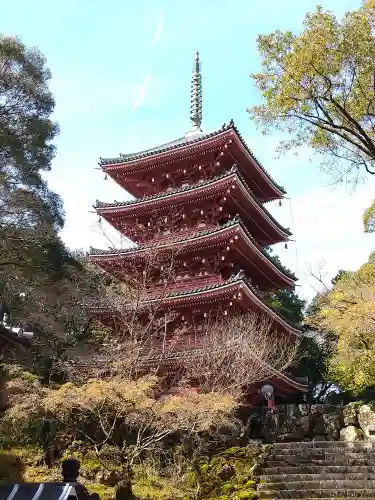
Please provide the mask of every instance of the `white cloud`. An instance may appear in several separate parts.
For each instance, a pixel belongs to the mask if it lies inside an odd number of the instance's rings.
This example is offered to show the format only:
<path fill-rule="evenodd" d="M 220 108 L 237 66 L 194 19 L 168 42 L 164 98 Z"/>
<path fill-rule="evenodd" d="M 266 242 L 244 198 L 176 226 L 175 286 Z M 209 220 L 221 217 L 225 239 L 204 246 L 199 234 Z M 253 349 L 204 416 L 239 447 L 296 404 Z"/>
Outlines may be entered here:
<path fill-rule="evenodd" d="M 133 110 L 136 111 L 140 106 L 142 104 L 148 93 L 149 88 L 151 79 L 151 75 L 149 72 L 145 77 L 144 81 L 139 90 L 139 94 L 133 105 Z M 164 15 L 162 14 L 152 41 L 152 48 L 155 48 L 160 39 L 163 29 Z"/>
<path fill-rule="evenodd" d="M 136 101 L 134 102 L 133 109 L 134 111 L 137 110 L 144 100 L 148 92 L 151 76 L 150 74 L 147 74 L 144 81 L 139 90 L 139 94 Z"/>
<path fill-rule="evenodd" d="M 157 29 L 154 36 L 152 43 L 153 48 L 158 42 L 161 36 L 163 28 L 164 16 L 162 13 L 159 23 L 158 21 Z"/>

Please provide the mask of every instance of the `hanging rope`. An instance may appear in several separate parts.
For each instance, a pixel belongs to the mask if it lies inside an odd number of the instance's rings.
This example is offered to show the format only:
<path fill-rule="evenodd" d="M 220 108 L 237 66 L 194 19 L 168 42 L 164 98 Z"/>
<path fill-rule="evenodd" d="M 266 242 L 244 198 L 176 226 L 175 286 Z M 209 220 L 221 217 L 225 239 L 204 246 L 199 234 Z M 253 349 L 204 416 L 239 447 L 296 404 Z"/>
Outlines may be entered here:
<path fill-rule="evenodd" d="M 294 219 L 292 207 L 292 203 L 290 198 L 286 198 L 289 200 L 289 208 L 291 221 L 292 227 L 292 231 L 294 236 L 295 244 L 295 273 L 298 277 L 299 271 L 298 250 L 297 239 L 297 237 L 295 229 Z"/>

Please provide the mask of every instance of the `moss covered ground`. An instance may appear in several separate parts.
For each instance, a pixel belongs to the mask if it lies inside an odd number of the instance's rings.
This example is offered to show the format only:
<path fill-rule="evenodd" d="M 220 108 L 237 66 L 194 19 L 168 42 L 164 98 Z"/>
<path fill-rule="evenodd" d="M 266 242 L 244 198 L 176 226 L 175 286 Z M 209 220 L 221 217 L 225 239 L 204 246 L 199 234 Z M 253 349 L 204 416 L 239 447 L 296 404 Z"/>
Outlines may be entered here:
<path fill-rule="evenodd" d="M 179 499 L 184 500 L 200 499 L 205 500 L 243 500 L 255 498 L 256 483 L 251 473 L 251 468 L 264 449 L 259 444 L 250 446 L 230 448 L 209 457 L 197 457 L 194 462 L 180 463 L 171 463 L 167 466 L 158 464 L 149 460 L 135 466 L 133 490 L 137 498 L 144 500 L 160 499 L 165 500 Z M 60 463 L 49 469 L 43 462 L 43 450 L 33 447 L 22 447 L 0 451 L 0 482 L 19 481 L 33 482 L 56 481 L 61 480 Z M 73 453 L 81 461 L 81 474 L 80 479 L 90 491 L 98 493 L 102 500 L 109 500 L 114 498 L 115 481 L 102 470 L 102 466 L 92 454 L 77 450 Z"/>

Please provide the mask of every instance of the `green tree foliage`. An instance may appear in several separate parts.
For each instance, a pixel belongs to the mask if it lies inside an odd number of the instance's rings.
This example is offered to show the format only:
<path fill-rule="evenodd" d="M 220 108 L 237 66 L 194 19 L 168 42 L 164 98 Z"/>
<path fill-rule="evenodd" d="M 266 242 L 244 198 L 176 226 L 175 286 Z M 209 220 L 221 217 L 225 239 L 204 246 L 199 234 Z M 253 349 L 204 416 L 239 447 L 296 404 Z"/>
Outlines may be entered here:
<path fill-rule="evenodd" d="M 298 35 L 279 31 L 258 37 L 258 48 L 262 58 L 262 72 L 252 76 L 264 99 L 264 104 L 253 107 L 250 111 L 253 118 L 267 130 L 274 129 L 286 131 L 293 136 L 283 144 L 284 149 L 309 144 L 317 152 L 330 155 L 332 164 L 342 166 L 340 160 L 345 159 L 340 175 L 352 174 L 357 178 L 357 169 L 360 168 L 371 174 L 375 173 L 374 112 L 374 87 L 375 41 L 373 34 L 375 18 L 374 2 L 368 2 L 358 9 L 347 13 L 340 22 L 333 13 L 324 11 L 319 5 L 314 13 L 308 13 L 305 18 L 303 31 Z"/>
<path fill-rule="evenodd" d="M 302 323 L 305 330 L 309 330 L 303 338 L 299 346 L 295 364 L 288 369 L 293 376 L 306 378 L 310 389 L 307 395 L 308 400 L 312 402 L 320 402 L 324 400 L 332 387 L 332 384 L 327 372 L 327 361 L 332 351 L 332 343 L 328 340 L 320 335 L 316 325 L 312 325 L 306 324 L 306 315 L 309 319 L 319 308 L 319 296 L 315 297 L 305 313 L 306 301 L 301 299 L 294 289 L 283 289 L 267 294 L 266 299 L 268 304 L 284 317 L 293 323 L 300 326 Z M 281 266 L 280 258 L 272 253 L 272 249 L 268 248 L 267 251 L 274 262 Z M 340 270 L 333 280 L 338 280 L 345 272 Z"/>
<path fill-rule="evenodd" d="M 370 257 L 370 262 L 365 263 L 356 271 L 352 272 L 348 271 L 341 274 L 340 279 L 334 281 L 332 289 L 321 295 L 318 299 L 318 306 L 312 311 L 311 318 L 316 327 L 335 339 L 336 347 L 329 360 L 328 367 L 329 376 L 343 389 L 356 393 L 361 392 L 367 388 L 375 385 L 375 345 L 374 336 L 375 332 L 374 325 L 375 303 L 373 299 L 375 291 L 375 266 Z"/>
<path fill-rule="evenodd" d="M 342 270 L 339 270 L 336 274 L 332 279 L 331 281 L 332 285 L 335 285 L 340 280 L 345 277 L 346 271 Z"/>
<path fill-rule="evenodd" d="M 336 182 L 344 181 L 355 183 L 368 174 L 375 175 L 375 35 L 375 0 L 368 0 L 358 9 L 348 12 L 340 19 L 318 6 L 315 12 L 306 15 L 302 32 L 298 35 L 288 31 L 278 31 L 258 37 L 258 47 L 262 60 L 262 71 L 252 77 L 263 98 L 263 103 L 250 108 L 250 115 L 265 133 L 276 130 L 287 133 L 289 138 L 280 142 L 279 151 L 286 151 L 308 145 L 315 152 L 323 155 L 322 165 L 333 177 Z M 374 203 L 364 214 L 365 231 L 374 232 Z"/>
<path fill-rule="evenodd" d="M 17 38 L 0 36 L 0 203 L 0 292 L 4 297 L 8 288 L 10 296 L 16 291 L 23 277 L 27 279 L 36 272 L 50 271 L 59 271 L 68 256 L 56 232 L 63 227 L 62 201 L 55 193 L 51 192 L 42 176 L 42 172 L 50 169 L 55 150 L 52 142 L 58 131 L 58 127 L 50 118 L 54 108 L 54 99 L 48 87 L 50 72 L 46 67 L 44 58 L 37 49 L 29 49 Z"/>
<path fill-rule="evenodd" d="M 51 74 L 41 53 L 35 48 L 28 48 L 17 38 L 1 35 L 0 40 L 0 300 L 10 308 L 12 324 L 27 326 L 36 332 L 36 345 L 48 346 L 47 357 L 50 363 L 61 355 L 62 349 L 85 332 L 89 321 L 82 308 L 84 296 L 94 291 L 95 273 L 89 266 L 83 264 L 81 256 L 71 254 L 62 243 L 59 233 L 64 223 L 62 203 L 58 195 L 50 191 L 42 173 L 50 170 L 55 151 L 53 140 L 58 132 L 58 125 L 51 120 L 55 103 L 49 88 Z"/>
<path fill-rule="evenodd" d="M 375 232 L 375 200 L 373 200 L 372 204 L 366 209 L 363 215 L 363 226 L 364 232 L 368 233 L 372 233 Z"/>
<path fill-rule="evenodd" d="M 368 262 L 368 263 L 375 264 L 375 251 L 374 251 L 369 255 Z"/>
<path fill-rule="evenodd" d="M 268 305 L 288 320 L 297 325 L 301 323 L 303 319 L 303 312 L 305 305 L 305 301 L 299 298 L 294 287 L 293 289 L 281 289 L 274 292 L 267 293 L 265 299 Z M 288 273 L 291 274 L 291 271 L 287 269 L 282 264 L 278 256 L 274 255 L 272 248 L 268 247 L 266 251 L 269 257 L 278 267 L 285 268 Z"/>
<path fill-rule="evenodd" d="M 267 294 L 266 300 L 269 305 L 279 313 L 287 319 L 294 324 L 300 324 L 303 319 L 303 309 L 305 305 L 305 301 L 299 298 L 298 294 L 296 293 L 295 289 L 280 289 L 273 293 Z"/>

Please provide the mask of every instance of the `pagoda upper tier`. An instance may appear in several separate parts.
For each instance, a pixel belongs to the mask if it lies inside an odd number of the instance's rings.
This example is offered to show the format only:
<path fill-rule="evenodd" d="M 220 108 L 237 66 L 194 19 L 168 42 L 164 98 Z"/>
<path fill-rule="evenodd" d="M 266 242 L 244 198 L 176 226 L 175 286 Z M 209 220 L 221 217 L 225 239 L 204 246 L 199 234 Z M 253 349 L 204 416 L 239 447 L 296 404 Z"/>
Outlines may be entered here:
<path fill-rule="evenodd" d="M 224 224 L 211 229 L 197 229 L 189 235 L 174 233 L 170 239 L 165 238 L 153 243 L 125 249 L 111 249 L 107 250 L 91 249 L 91 259 L 103 269 L 121 281 L 126 281 L 127 277 L 142 273 L 146 265 L 151 276 L 149 261 L 151 256 L 163 251 L 166 254 L 173 255 L 175 271 L 181 278 L 180 283 L 176 282 L 175 275 L 171 278 L 173 288 L 187 288 L 193 279 L 193 286 L 200 286 L 215 282 L 214 277 L 218 281 L 227 279 L 234 273 L 243 270 L 247 276 L 251 276 L 252 284 L 261 291 L 283 288 L 294 288 L 296 277 L 285 268 L 257 243 L 241 221 L 240 216 L 236 216 Z M 156 264 L 152 273 L 153 283 L 164 283 L 164 279 L 169 277 L 163 275 L 163 269 Z"/>
<path fill-rule="evenodd" d="M 282 198 L 285 194 L 285 190 L 274 181 L 248 147 L 232 121 L 228 125 L 224 124 L 222 128 L 216 131 L 206 134 L 199 132 L 151 149 L 132 154 L 121 154 L 116 158 L 101 158 L 99 163 L 105 173 L 135 197 L 144 197 L 186 184 L 193 184 L 203 179 L 217 176 L 231 168 L 232 164 L 237 164 L 241 175 L 256 199 L 263 202 Z"/>
<path fill-rule="evenodd" d="M 187 183 L 180 187 L 172 188 L 139 199 L 122 202 L 103 203 L 98 201 L 94 207 L 97 213 L 104 218 L 114 227 L 129 238 L 139 244 L 155 242 L 161 239 L 168 239 L 169 235 L 178 232 L 187 236 L 198 229 L 213 229 L 218 226 L 226 223 L 238 214 L 250 234 L 262 246 L 287 241 L 291 235 L 288 229 L 281 226 L 257 198 L 251 190 L 243 177 L 241 168 L 237 165 L 215 177 L 191 183 Z"/>
<path fill-rule="evenodd" d="M 271 321 L 276 332 L 297 336 L 301 336 L 301 331 L 281 316 L 269 306 L 265 304 L 259 293 L 242 271 L 225 280 L 220 280 L 216 283 L 203 286 L 196 285 L 183 289 L 163 287 L 159 289 L 155 286 L 149 293 L 139 297 L 138 310 L 139 315 L 144 310 L 147 316 L 151 310 L 153 315 L 162 315 L 168 312 L 176 313 L 178 322 L 193 325 L 200 325 L 213 311 L 219 311 L 226 316 L 232 313 L 248 313 L 255 312 L 266 317 Z M 113 312 L 107 309 L 93 308 L 93 312 L 100 317 L 105 324 L 110 324 L 113 319 Z"/>

